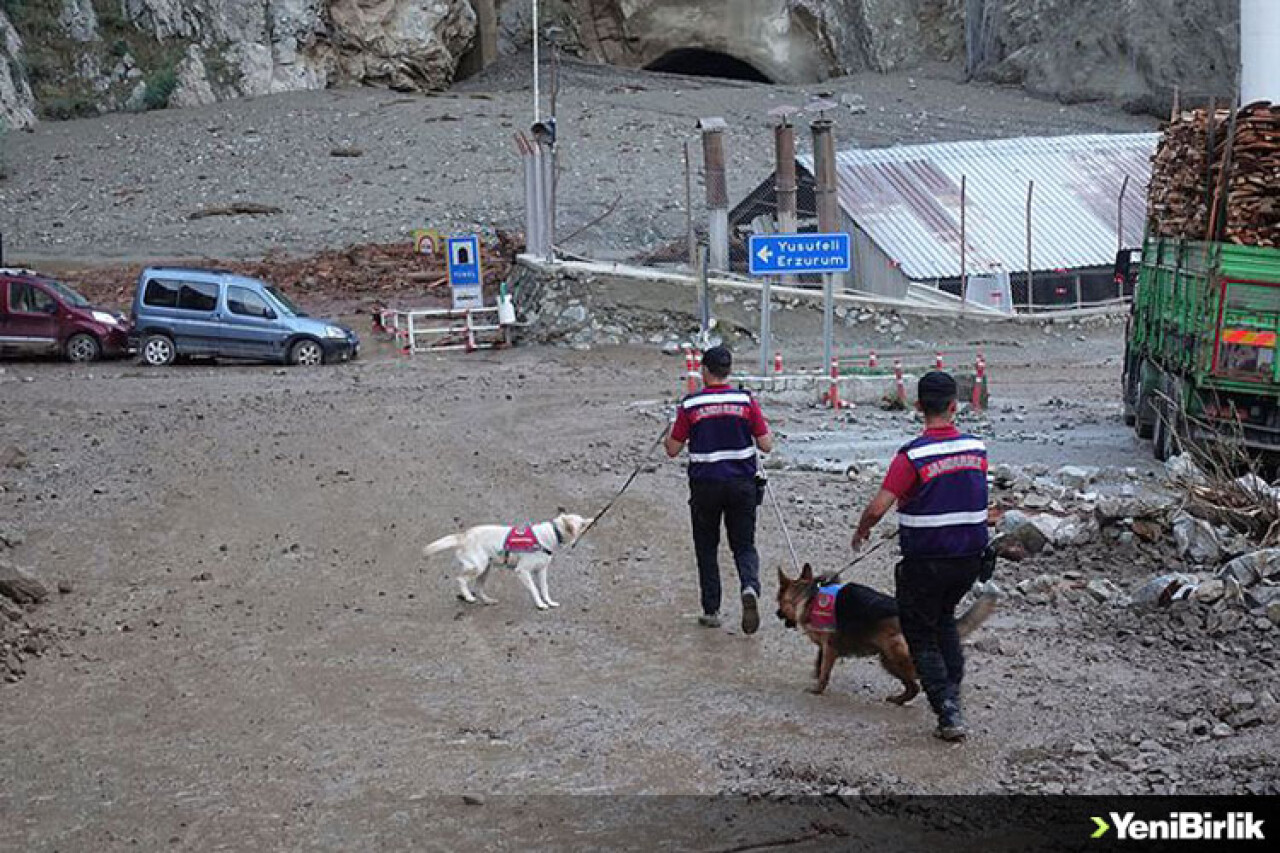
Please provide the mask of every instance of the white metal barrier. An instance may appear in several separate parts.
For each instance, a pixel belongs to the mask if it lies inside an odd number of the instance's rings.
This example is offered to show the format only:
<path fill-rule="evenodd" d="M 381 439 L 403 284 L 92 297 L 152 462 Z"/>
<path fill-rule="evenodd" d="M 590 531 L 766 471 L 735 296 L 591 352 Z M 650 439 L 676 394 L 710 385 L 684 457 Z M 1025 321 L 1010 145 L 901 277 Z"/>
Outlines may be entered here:
<path fill-rule="evenodd" d="M 429 309 L 413 310 L 383 309 L 379 311 L 378 319 L 383 331 L 393 335 L 402 353 L 415 354 L 422 352 L 463 351 L 468 352 L 512 346 L 515 329 L 524 325 L 515 321 L 514 312 L 509 312 L 498 306 L 469 309 Z"/>

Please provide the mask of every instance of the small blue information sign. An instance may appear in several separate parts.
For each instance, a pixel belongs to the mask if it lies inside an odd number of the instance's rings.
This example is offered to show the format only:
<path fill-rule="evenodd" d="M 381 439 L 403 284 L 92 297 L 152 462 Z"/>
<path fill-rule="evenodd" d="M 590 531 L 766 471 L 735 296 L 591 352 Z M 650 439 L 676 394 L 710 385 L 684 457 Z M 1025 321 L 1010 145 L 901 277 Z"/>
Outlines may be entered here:
<path fill-rule="evenodd" d="M 749 273 L 758 276 L 834 273 L 851 271 L 850 237 L 845 233 L 826 234 L 796 234 L 752 235 L 749 242 Z"/>
<path fill-rule="evenodd" d="M 483 282 L 478 237 L 473 235 L 466 237 L 452 237 L 447 240 L 447 264 L 448 276 L 453 295 L 453 304 L 455 309 L 483 307 L 482 286 Z"/>

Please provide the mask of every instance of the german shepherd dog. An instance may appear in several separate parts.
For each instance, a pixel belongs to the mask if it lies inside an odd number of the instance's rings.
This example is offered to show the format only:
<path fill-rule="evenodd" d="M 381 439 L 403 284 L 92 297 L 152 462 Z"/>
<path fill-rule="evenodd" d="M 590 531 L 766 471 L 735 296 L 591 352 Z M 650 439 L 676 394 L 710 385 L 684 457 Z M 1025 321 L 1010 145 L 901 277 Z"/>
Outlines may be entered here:
<path fill-rule="evenodd" d="M 828 685 L 834 662 L 840 657 L 867 657 L 878 655 L 884 669 L 903 683 L 903 691 L 885 700 L 902 706 L 921 692 L 916 670 L 900 626 L 896 599 L 864 585 L 849 582 L 842 586 L 836 600 L 836 610 L 842 618 L 833 628 L 818 630 L 812 621 L 814 599 L 826 579 L 814 577 L 811 565 L 805 564 L 799 578 L 792 580 L 779 568 L 778 616 L 788 628 L 800 628 L 819 648 L 814 668 L 815 682 L 809 691 L 821 695 Z M 995 593 L 985 592 L 957 619 L 958 632 L 963 638 L 977 629 L 994 611 L 997 599 Z"/>

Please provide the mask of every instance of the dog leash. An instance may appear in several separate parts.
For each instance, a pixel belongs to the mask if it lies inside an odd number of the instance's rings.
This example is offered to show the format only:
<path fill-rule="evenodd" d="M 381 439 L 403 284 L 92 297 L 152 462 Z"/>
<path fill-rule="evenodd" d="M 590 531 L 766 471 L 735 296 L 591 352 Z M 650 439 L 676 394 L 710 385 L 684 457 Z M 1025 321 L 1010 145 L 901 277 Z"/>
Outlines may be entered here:
<path fill-rule="evenodd" d="M 870 556 L 883 546 L 887 540 L 883 539 L 856 556 L 847 564 L 832 575 L 828 576 L 828 582 L 832 582 L 839 579 L 841 575 Z"/>
<path fill-rule="evenodd" d="M 635 467 L 620 489 L 592 519 L 590 523 L 585 527 L 571 546 L 570 550 L 575 549 L 577 545 L 585 536 L 600 520 L 626 491 L 647 463 L 647 459 L 660 444 L 667 434 L 670 425 L 664 423 L 663 427 L 655 441 L 645 451 L 640 462 Z"/>
<path fill-rule="evenodd" d="M 771 480 L 766 478 L 765 483 L 765 489 L 769 496 L 785 539 L 793 564 L 795 570 L 798 575 L 801 571 L 801 566 L 788 529 L 785 523 L 776 494 L 771 484 Z"/>

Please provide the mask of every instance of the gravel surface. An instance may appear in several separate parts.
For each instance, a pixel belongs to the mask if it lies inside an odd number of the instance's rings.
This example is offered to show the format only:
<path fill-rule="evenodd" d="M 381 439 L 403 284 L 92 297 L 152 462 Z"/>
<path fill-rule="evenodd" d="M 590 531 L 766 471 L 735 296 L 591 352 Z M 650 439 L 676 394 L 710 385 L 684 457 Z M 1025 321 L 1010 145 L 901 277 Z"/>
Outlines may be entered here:
<path fill-rule="evenodd" d="M 259 256 L 273 249 L 297 254 L 361 242 L 405 239 L 419 226 L 455 231 L 523 230 L 523 171 L 512 137 L 532 120 L 527 66 L 511 59 L 439 97 L 409 96 L 368 89 L 289 94 L 188 109 L 40 124 L 33 133 L 11 134 L 5 140 L 10 177 L 0 183 L 0 225 L 9 257 L 48 260 Z M 565 247 L 602 257 L 631 255 L 684 235 L 683 140 L 692 141 L 695 170 L 702 162 L 694 125 L 701 116 L 724 115 L 733 129 L 727 145 L 731 199 L 738 199 L 771 173 L 773 144 L 767 111 L 781 104 L 804 104 L 814 92 L 859 98 L 867 112 L 836 111 L 839 144 L 877 145 L 1003 136 L 1151 130 L 1153 121 L 1091 106 L 1066 106 L 1029 97 L 1016 89 L 959 84 L 945 72 L 856 76 L 809 87 L 782 87 L 643 73 L 568 62 L 557 107 L 562 168 L 560 234 L 567 237 L 622 197 L 615 214 Z M 196 212 L 254 203 L 281 210 L 276 214 L 187 218 Z"/>
<path fill-rule="evenodd" d="M 25 660 L 26 677 L 0 691 L 7 736 L 0 757 L 6 812 L 0 846 L 69 848 L 219 837 L 232 846 L 342 846 L 368 831 L 390 844 L 421 837 L 422 827 L 394 816 L 449 812 L 436 834 L 441 844 L 481 844 L 496 824 L 462 820 L 440 795 L 627 794 L 736 794 L 1048 792 L 1274 792 L 1280 780 L 1274 721 L 1218 730 L 1219 713 L 1242 688 L 1271 700 L 1275 632 L 1249 617 L 1227 634 L 1075 598 L 1009 598 L 971 644 L 967 697 L 974 737 L 958 750 L 930 739 L 928 708 L 884 704 L 892 680 L 869 661 L 841 663 L 826 696 L 806 694 L 812 646 L 770 618 L 756 637 L 741 636 L 731 598 L 725 630 L 700 630 L 681 465 L 656 460 L 591 536 L 552 567 L 551 586 L 563 608 L 541 614 L 508 574 L 491 584 L 498 606 L 467 607 L 454 600 L 448 560 L 423 562 L 421 545 L 470 523 L 545 519 L 562 507 L 590 513 L 603 504 L 639 460 L 679 387 L 679 359 L 631 346 L 591 352 L 529 346 L 498 355 L 402 358 L 376 343 L 359 363 L 310 371 L 227 365 L 145 370 L 124 362 L 74 368 L 57 363 L 5 364 L 0 445 L 21 447 L 26 467 L 0 471 L 0 514 L 26 533 L 12 559 L 74 592 L 49 601 L 29 619 L 61 627 L 49 652 Z M 1128 442 L 1118 418 L 1056 403 L 1062 382 L 1096 409 L 1113 393 L 1115 368 L 1029 367 L 1018 349 L 993 349 L 993 430 L 1010 404 L 1035 421 L 1068 423 L 1065 444 L 1043 454 L 1051 465 L 1097 461 L 1074 427 L 1091 418 L 1112 442 Z M 878 481 L 791 467 L 774 474 L 799 553 L 821 567 L 842 564 L 851 521 Z M 1002 569 L 1005 587 L 1048 571 L 1109 578 L 1127 588 L 1175 559 L 1163 544 L 1120 562 L 1102 545 L 1057 551 Z M 781 439 L 781 458 L 832 416 L 807 405 L 766 404 Z M 1110 325 L 1039 348 L 1046 363 L 1081 343 L 1103 362 L 1120 353 L 1120 329 Z M 907 415 L 868 414 L 848 436 L 847 455 L 861 455 L 859 431 L 887 442 L 917 428 Z M 767 598 L 788 558 L 775 520 L 759 523 Z M 891 548 L 859 567 L 859 580 L 891 589 Z M 571 840 L 544 826 L 546 839 Z"/>
<path fill-rule="evenodd" d="M 691 291 L 600 279 L 581 290 L 548 290 L 540 342 L 501 353 L 403 358 L 353 316 L 366 344 L 359 362 L 314 370 L 198 364 L 151 371 L 123 361 L 77 367 L 49 361 L 0 363 L 0 555 L 60 592 L 27 613 L 5 606 L 2 640 L 0 847 L 17 849 L 486 847 L 517 831 L 527 845 L 653 847 L 706 829 L 723 849 L 868 841 L 886 808 L 857 798 L 882 793 L 1277 793 L 1275 628 L 1256 612 L 1188 609 L 1140 613 L 1079 591 L 1105 579 L 1130 592 L 1152 574 L 1186 568 L 1166 540 L 1104 539 L 1001 565 L 1000 584 L 1064 592 L 1013 593 L 971 642 L 966 694 L 973 737 L 959 749 L 932 740 L 927 707 L 886 705 L 892 680 L 870 661 L 842 662 L 825 696 L 807 694 L 813 646 L 769 617 L 758 636 L 742 637 L 731 598 L 724 630 L 701 630 L 681 464 L 642 457 L 683 385 L 683 360 L 659 351 L 692 329 Z M 11 177 L 3 183 L 5 244 L 61 264 L 177 256 L 258 258 L 269 248 L 302 255 L 367 239 L 396 239 L 416 225 L 517 227 L 516 160 L 507 138 L 526 110 L 517 69 L 503 65 L 443 98 L 412 98 L 365 90 L 291 95 L 192 110 L 48 125 L 10 140 Z M 940 348 L 960 363 L 981 348 L 990 364 L 991 410 L 966 422 L 991 438 L 994 464 L 1106 466 L 1105 488 L 1157 483 L 1148 445 L 1134 441 L 1117 408 L 1122 323 L 980 324 L 879 313 L 840 320 L 840 351 L 899 350 L 924 363 Z M 622 253 L 681 220 L 672 165 L 695 116 L 719 113 L 750 129 L 759 151 L 731 147 L 736 195 L 769 170 L 763 110 L 801 91 L 570 67 L 560 102 L 567 163 L 565 223 L 587 218 L 625 191 L 625 205 L 582 245 Z M 891 450 L 919 427 L 912 417 L 865 404 L 837 416 L 806 401 L 764 397 L 780 441 L 774 478 L 798 552 L 820 568 L 844 564 L 850 528 Z M 1004 133 L 1147 129 L 1144 121 L 922 75 L 855 78 L 828 87 L 864 96 L 868 113 L 841 117 L 842 135 L 877 143 Z M 454 599 L 449 560 L 423 561 L 422 544 L 476 522 L 518 523 L 600 508 L 639 462 L 645 473 L 580 547 L 557 559 L 550 576 L 559 611 L 539 613 L 509 573 L 491 583 L 498 606 L 465 606 Z M 817 362 L 819 312 L 787 303 L 775 315 L 778 345 L 795 364 Z M 748 816 L 722 814 L 705 799 L 552 798 L 548 795 L 765 794 Z M 766 599 L 789 560 L 776 519 L 759 522 Z M 715 303 L 746 364 L 756 306 L 741 296 Z M 770 811 L 790 794 L 839 794 L 809 804 L 858 818 L 856 827 Z M 894 838 L 907 849 L 927 849 L 962 836 L 960 818 Z M 186 212 L 247 202 L 280 207 L 278 215 L 184 219 Z M 859 566 L 858 580 L 891 590 L 892 548 Z M 362 157 L 329 157 L 336 145 L 362 148 Z"/>

